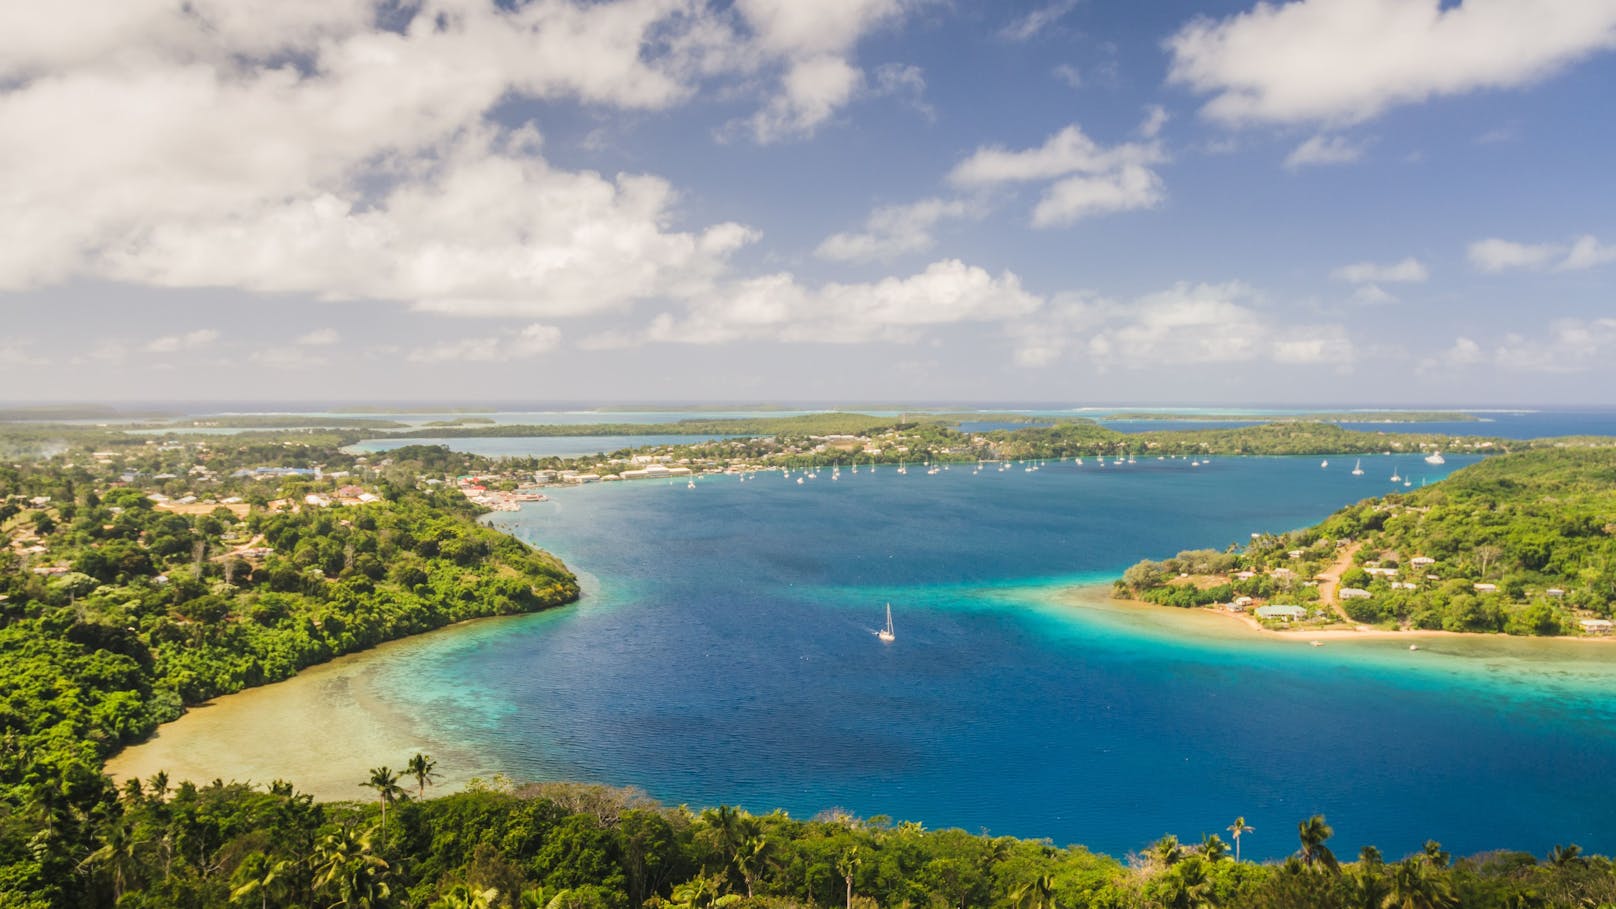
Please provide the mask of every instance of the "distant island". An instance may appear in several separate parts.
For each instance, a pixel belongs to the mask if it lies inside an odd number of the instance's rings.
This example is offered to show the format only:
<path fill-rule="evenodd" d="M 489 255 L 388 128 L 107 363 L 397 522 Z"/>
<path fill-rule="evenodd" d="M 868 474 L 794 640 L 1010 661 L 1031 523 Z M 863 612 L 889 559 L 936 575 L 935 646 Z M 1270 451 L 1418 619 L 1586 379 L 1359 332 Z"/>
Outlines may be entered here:
<path fill-rule="evenodd" d="M 1280 422 L 1373 423 L 1481 422 L 1481 418 L 1473 413 L 1457 411 L 1324 411 L 1311 413 L 1285 414 L 1228 412 L 1224 413 L 1210 412 L 1139 411 L 1106 413 L 1096 418 L 1106 421 Z"/>
<path fill-rule="evenodd" d="M 1255 535 L 1247 544 L 1225 550 L 1190 550 L 1161 561 L 1143 561 L 1129 568 L 1115 584 L 1118 596 L 1162 605 L 1212 608 L 1254 617 L 1267 629 L 1309 632 L 1334 628 L 1605 637 L 1611 634 L 1616 594 L 1616 447 L 1563 447 L 1501 455 L 1461 469 L 1434 486 L 1369 499 L 1339 511 L 1314 527 L 1284 533 Z"/>

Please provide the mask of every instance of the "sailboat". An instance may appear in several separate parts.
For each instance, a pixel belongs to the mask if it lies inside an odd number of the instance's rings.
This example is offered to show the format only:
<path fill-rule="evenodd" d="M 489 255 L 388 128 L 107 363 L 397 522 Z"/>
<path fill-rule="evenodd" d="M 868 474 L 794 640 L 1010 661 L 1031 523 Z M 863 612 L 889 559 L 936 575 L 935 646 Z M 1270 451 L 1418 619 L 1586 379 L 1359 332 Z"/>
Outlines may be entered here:
<path fill-rule="evenodd" d="M 1395 484 L 1403 481 L 1398 470 L 1394 464 L 1394 472 L 1391 476 L 1389 481 Z"/>
<path fill-rule="evenodd" d="M 1358 459 L 1351 473 L 1354 476 L 1360 476 L 1364 475 L 1364 471 L 1361 466 L 1361 459 Z"/>
<path fill-rule="evenodd" d="M 895 633 L 891 613 L 890 602 L 886 606 L 886 624 L 884 628 L 876 632 L 876 636 L 883 642 L 889 643 L 895 641 Z"/>

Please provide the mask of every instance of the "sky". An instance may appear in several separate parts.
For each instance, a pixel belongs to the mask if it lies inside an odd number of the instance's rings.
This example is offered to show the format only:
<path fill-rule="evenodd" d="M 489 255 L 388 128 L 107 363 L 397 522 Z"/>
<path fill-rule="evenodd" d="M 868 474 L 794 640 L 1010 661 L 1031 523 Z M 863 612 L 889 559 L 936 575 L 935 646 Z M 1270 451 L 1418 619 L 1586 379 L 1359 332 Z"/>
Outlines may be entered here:
<path fill-rule="evenodd" d="M 860 0 L 69 0 L 0 5 L 0 401 L 881 401 L 1435 405 L 1616 405 L 1616 0 L 1293 0 L 1286 2 Z"/>

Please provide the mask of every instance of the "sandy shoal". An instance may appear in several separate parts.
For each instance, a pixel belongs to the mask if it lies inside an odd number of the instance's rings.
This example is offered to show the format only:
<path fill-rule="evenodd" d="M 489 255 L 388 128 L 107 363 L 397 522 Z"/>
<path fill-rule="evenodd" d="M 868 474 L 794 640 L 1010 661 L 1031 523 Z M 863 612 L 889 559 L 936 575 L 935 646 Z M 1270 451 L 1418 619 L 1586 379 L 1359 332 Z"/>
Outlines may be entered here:
<path fill-rule="evenodd" d="M 367 799 L 372 791 L 360 787 L 372 767 L 385 765 L 400 771 L 415 752 L 430 754 L 438 763 L 440 779 L 431 791 L 440 794 L 462 788 L 471 777 L 490 777 L 494 771 L 486 760 L 453 743 L 436 739 L 427 724 L 409 713 L 406 700 L 379 690 L 378 677 L 397 661 L 407 661 L 424 643 L 423 636 L 389 643 L 304 670 L 289 680 L 228 695 L 189 709 L 179 720 L 161 726 L 153 739 L 125 749 L 107 762 L 106 771 L 120 782 L 133 776 L 145 779 L 162 770 L 175 782 L 188 779 L 201 784 L 217 779 L 265 784 L 281 778 L 324 801 Z M 413 793 L 414 781 L 400 780 Z M 455 633 L 447 628 L 433 634 Z"/>

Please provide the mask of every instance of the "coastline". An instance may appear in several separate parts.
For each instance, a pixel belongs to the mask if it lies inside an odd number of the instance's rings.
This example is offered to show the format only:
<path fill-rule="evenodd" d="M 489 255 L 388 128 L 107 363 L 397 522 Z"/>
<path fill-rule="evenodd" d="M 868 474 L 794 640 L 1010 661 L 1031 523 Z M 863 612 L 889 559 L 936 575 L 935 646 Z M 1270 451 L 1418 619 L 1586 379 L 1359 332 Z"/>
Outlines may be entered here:
<path fill-rule="evenodd" d="M 215 779 L 263 784 L 282 778 L 321 801 L 367 800 L 361 785 L 372 767 L 384 765 L 400 770 L 411 755 L 425 752 L 437 761 L 441 780 L 430 791 L 442 795 L 463 789 L 474 778 L 486 779 L 498 772 L 485 758 L 431 731 L 410 712 L 406 692 L 392 692 L 381 687 L 379 677 L 398 663 L 411 661 L 422 648 L 440 643 L 446 631 L 464 634 L 471 629 L 490 630 L 502 623 L 532 618 L 540 613 L 475 618 L 352 653 L 307 668 L 287 679 L 234 692 L 191 707 L 179 718 L 163 725 L 148 739 L 126 747 L 105 761 L 102 769 L 118 783 L 164 771 L 175 782 L 188 779 L 200 785 Z"/>
<path fill-rule="evenodd" d="M 1162 618 L 1175 616 L 1208 616 L 1218 619 L 1223 626 L 1232 630 L 1239 629 L 1239 637 L 1306 644 L 1317 640 L 1322 642 L 1407 640 L 1416 643 L 1423 640 L 1441 640 L 1563 642 L 1602 645 L 1616 643 L 1616 636 L 1597 637 L 1576 635 L 1534 636 L 1421 629 L 1398 630 L 1360 626 L 1346 628 L 1339 625 L 1314 629 L 1281 630 L 1265 627 L 1251 615 L 1207 607 L 1186 608 L 1160 605 L 1138 600 L 1114 597 L 1108 584 L 1093 583 L 1066 587 L 1056 595 L 1056 599 L 1069 605 L 1132 610 Z"/>

